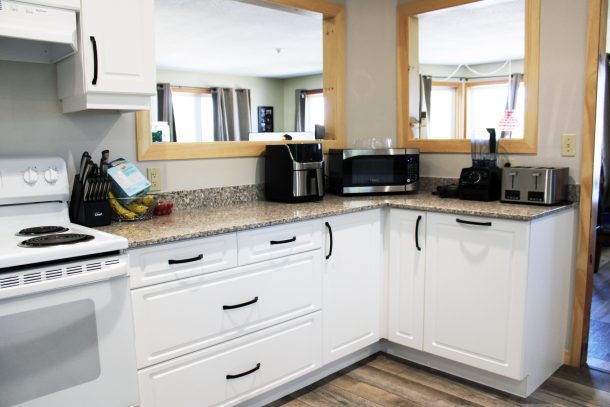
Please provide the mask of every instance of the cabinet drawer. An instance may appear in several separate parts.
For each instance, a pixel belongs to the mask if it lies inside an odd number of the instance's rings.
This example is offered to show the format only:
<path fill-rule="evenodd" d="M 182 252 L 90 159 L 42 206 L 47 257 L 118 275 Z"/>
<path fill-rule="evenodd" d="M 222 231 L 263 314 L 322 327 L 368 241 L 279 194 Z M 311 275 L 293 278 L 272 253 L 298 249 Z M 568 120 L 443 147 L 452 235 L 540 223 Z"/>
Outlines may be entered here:
<path fill-rule="evenodd" d="M 230 268 L 237 266 L 237 241 L 235 233 L 154 246 L 129 251 L 129 255 L 131 288 L 142 287 Z"/>
<path fill-rule="evenodd" d="M 321 294 L 322 256 L 321 249 L 287 257 L 216 273 L 199 276 L 132 291 L 136 335 L 138 368 L 144 367 L 216 344 L 313 311 L 321 308 Z"/>
<path fill-rule="evenodd" d="M 321 247 L 322 225 L 318 220 L 257 229 L 243 232 L 238 232 L 238 264 L 243 265 L 253 263 L 303 252 Z"/>
<path fill-rule="evenodd" d="M 321 334 L 320 311 L 312 314 L 197 352 L 139 371 L 141 407 L 184 407 L 229 406 L 246 400 L 321 367 Z M 229 378 L 229 377 L 251 372 L 240 377 Z"/>

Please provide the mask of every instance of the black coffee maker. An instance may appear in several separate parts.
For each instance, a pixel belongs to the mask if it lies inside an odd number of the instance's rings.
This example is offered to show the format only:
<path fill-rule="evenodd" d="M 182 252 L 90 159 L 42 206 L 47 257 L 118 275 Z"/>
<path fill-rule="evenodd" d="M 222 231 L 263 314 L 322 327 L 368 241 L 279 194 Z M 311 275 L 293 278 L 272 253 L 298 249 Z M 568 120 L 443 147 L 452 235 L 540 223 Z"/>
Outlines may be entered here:
<path fill-rule="evenodd" d="M 315 201 L 321 200 L 324 196 L 324 162 L 322 146 L 320 143 L 309 143 L 307 144 L 283 144 L 266 146 L 265 171 L 265 195 L 267 200 L 292 203 Z"/>
<path fill-rule="evenodd" d="M 467 168 L 462 169 L 459 181 L 459 195 L 460 199 L 483 201 L 492 201 L 499 200 L 501 196 L 501 185 L 502 171 L 497 165 L 497 142 L 495 129 L 487 128 L 489 138 L 472 138 L 471 143 L 472 166 Z"/>

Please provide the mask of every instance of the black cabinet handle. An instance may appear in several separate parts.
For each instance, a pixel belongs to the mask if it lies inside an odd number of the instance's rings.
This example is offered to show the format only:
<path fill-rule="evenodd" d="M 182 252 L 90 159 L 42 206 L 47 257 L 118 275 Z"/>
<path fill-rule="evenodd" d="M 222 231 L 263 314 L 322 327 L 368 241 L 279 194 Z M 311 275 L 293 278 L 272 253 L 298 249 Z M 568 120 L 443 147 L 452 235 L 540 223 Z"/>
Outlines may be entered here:
<path fill-rule="evenodd" d="M 326 254 L 326 259 L 328 259 L 331 257 L 333 249 L 333 236 L 332 229 L 329 223 L 327 222 L 325 222 L 325 226 L 327 227 L 329 234 L 330 239 L 330 243 L 329 252 L 327 256 Z"/>
<path fill-rule="evenodd" d="M 203 259 L 203 254 L 199 254 L 198 256 L 191 258 L 175 260 L 171 259 L 167 261 L 170 265 L 177 264 L 181 264 L 185 263 L 198 261 Z"/>
<path fill-rule="evenodd" d="M 416 223 L 415 232 L 415 244 L 418 251 L 421 251 L 421 247 L 419 245 L 419 227 L 422 216 L 420 216 L 422 215 L 418 216 Z"/>
<path fill-rule="evenodd" d="M 251 374 L 260 369 L 261 365 L 260 363 L 257 363 L 256 367 L 245 372 L 233 375 L 226 375 L 226 379 L 228 380 L 235 379 Z"/>
<path fill-rule="evenodd" d="M 92 82 L 92 86 L 97 84 L 98 72 L 98 56 L 97 45 L 96 40 L 94 36 L 90 36 L 91 44 L 92 42 L 93 51 L 94 71 Z"/>
<path fill-rule="evenodd" d="M 255 298 L 251 300 L 240 304 L 232 305 L 223 305 L 223 310 L 227 310 L 239 308 L 251 305 L 257 302 L 259 297 L 257 295 Z"/>
<path fill-rule="evenodd" d="M 297 241 L 296 240 L 296 236 L 293 236 L 292 238 L 284 240 L 276 241 L 274 240 L 270 241 L 271 246 L 272 245 L 276 245 L 289 243 Z"/>
<path fill-rule="evenodd" d="M 492 226 L 492 222 L 477 222 L 464 220 L 457 218 L 456 217 L 456 222 L 462 224 L 472 225 L 479 226 Z"/>

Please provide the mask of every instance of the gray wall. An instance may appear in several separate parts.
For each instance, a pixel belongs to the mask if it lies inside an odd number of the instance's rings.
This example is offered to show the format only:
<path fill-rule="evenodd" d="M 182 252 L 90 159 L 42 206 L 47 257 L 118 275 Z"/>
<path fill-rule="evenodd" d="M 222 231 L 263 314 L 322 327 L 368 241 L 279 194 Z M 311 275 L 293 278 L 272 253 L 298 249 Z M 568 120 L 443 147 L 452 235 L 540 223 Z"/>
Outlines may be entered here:
<path fill-rule="evenodd" d="M 67 159 L 71 169 L 85 148 L 95 156 L 108 147 L 113 158 L 121 156 L 135 161 L 135 122 L 133 113 L 88 112 L 65 115 L 61 113 L 57 96 L 54 66 L 5 62 L 0 62 L 0 155 L 33 154 L 57 154 Z M 579 144 L 582 125 L 587 1 L 583 0 L 542 0 L 539 153 L 535 156 L 513 156 L 514 161 L 521 164 L 568 165 L 575 180 L 579 177 L 580 150 L 575 158 L 559 157 L 561 132 L 576 132 Z M 348 146 L 361 137 L 396 137 L 396 0 L 347 0 L 346 5 L 347 57 L 347 100 L 346 105 Z M 262 181 L 263 160 L 259 158 L 224 159 L 192 160 L 137 163 L 140 168 L 161 167 L 164 190 L 190 189 L 217 186 L 249 184 Z M 457 176 L 460 168 L 469 165 L 469 156 L 457 154 L 427 154 L 422 159 L 422 174 L 428 176 Z"/>

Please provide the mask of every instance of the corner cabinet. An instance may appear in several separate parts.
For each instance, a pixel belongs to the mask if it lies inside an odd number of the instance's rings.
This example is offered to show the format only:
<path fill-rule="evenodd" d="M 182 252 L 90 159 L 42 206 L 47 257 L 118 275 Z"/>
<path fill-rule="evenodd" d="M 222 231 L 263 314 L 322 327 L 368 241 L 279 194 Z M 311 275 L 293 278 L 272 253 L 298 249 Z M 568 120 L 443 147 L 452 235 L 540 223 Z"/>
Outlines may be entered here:
<path fill-rule="evenodd" d="M 386 228 L 389 239 L 389 251 L 390 255 L 388 261 L 389 270 L 388 285 L 388 339 L 393 342 L 416 349 L 423 350 L 424 299 L 426 238 L 426 212 L 390 209 Z"/>
<path fill-rule="evenodd" d="M 79 22 L 79 52 L 57 64 L 58 84 L 58 93 L 64 113 L 92 109 L 141 110 L 150 108 L 150 97 L 156 93 L 156 73 L 154 53 L 154 0 L 131 0 L 126 2 L 119 0 L 82 0 Z"/>
<path fill-rule="evenodd" d="M 361 349 L 378 341 L 380 336 L 380 282 L 383 266 L 382 257 L 381 210 L 370 210 L 362 212 L 332 217 L 325 220 L 326 234 L 326 261 L 323 279 L 323 341 L 324 363 L 328 363 Z"/>

